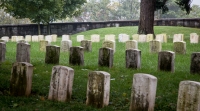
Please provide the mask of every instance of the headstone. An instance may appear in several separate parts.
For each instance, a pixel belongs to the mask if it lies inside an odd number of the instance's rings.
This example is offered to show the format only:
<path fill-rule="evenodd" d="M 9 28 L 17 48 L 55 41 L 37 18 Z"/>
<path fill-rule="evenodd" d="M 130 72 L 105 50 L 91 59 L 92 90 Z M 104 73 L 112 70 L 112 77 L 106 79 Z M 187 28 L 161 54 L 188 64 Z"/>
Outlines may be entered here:
<path fill-rule="evenodd" d="M 104 48 L 100 48 L 99 51 L 98 65 L 101 66 L 105 66 L 111 68 L 113 65 L 114 53 L 113 49 L 106 47 Z"/>
<path fill-rule="evenodd" d="M 70 47 L 72 47 L 72 41 L 70 40 L 63 40 L 65 41 L 61 41 L 61 52 L 69 52 L 70 51 Z"/>
<path fill-rule="evenodd" d="M 26 62 L 30 63 L 30 44 L 26 43 L 17 43 L 16 59 L 16 62 Z"/>
<path fill-rule="evenodd" d="M 32 36 L 30 35 L 26 35 L 25 37 L 25 41 L 30 42 L 31 42 L 32 38 Z"/>
<path fill-rule="evenodd" d="M 100 35 L 96 34 L 92 34 L 91 37 L 91 41 L 94 42 L 100 42 Z"/>
<path fill-rule="evenodd" d="M 124 49 L 128 50 L 126 49 L 138 49 L 138 42 L 135 40 L 130 40 L 126 41 L 125 47 L 127 47 Z"/>
<path fill-rule="evenodd" d="M 146 42 L 147 40 L 147 36 L 145 35 L 139 35 L 138 42 Z"/>
<path fill-rule="evenodd" d="M 180 42 L 174 42 L 174 52 L 180 54 L 186 54 L 186 42 L 182 41 L 178 41 Z"/>
<path fill-rule="evenodd" d="M 149 49 L 150 53 L 157 53 L 161 51 L 162 49 L 162 43 L 160 41 L 156 40 L 153 40 L 149 42 Z"/>
<path fill-rule="evenodd" d="M 133 40 L 134 40 L 138 41 L 139 39 L 139 34 L 133 34 L 132 36 Z"/>
<path fill-rule="evenodd" d="M 46 35 L 45 37 L 45 41 L 47 41 L 51 43 L 52 41 L 52 35 Z"/>
<path fill-rule="evenodd" d="M 28 42 L 24 40 L 21 40 L 17 41 L 17 43 L 28 43 Z"/>
<path fill-rule="evenodd" d="M 16 62 L 14 63 L 13 63 L 11 72 L 10 89 L 10 95 L 15 96 L 29 96 L 31 94 L 32 82 L 33 69 L 33 65 L 29 63 L 25 62 Z"/>
<path fill-rule="evenodd" d="M 191 74 L 196 74 L 194 73 L 200 74 L 200 52 L 195 52 L 191 54 L 191 58 L 190 71 Z"/>
<path fill-rule="evenodd" d="M 147 36 L 146 40 L 147 38 L 146 42 L 149 42 L 153 40 L 153 34 L 147 34 L 146 38 Z"/>
<path fill-rule="evenodd" d="M 175 71 L 174 66 L 175 53 L 171 51 L 161 51 L 160 53 L 159 51 L 158 58 L 158 70 L 161 71 L 167 71 L 174 72 Z"/>
<path fill-rule="evenodd" d="M 37 35 L 33 35 L 32 38 L 32 42 L 39 42 L 39 37 Z"/>
<path fill-rule="evenodd" d="M 38 40 L 40 41 L 44 40 L 44 35 L 38 35 Z"/>
<path fill-rule="evenodd" d="M 173 41 L 174 42 L 184 41 L 184 39 L 183 34 L 174 34 Z"/>
<path fill-rule="evenodd" d="M 60 102 L 70 101 L 72 93 L 72 89 L 74 76 L 74 70 L 72 68 L 64 66 L 61 66 L 57 65 L 59 66 L 54 66 L 52 69 L 52 71 L 50 85 L 48 99 L 51 100 L 62 101 Z"/>
<path fill-rule="evenodd" d="M 69 63 L 69 64 L 74 65 L 78 65 L 83 66 L 84 64 L 84 52 L 83 47 L 78 47 L 80 46 L 76 47 L 70 47 Z"/>
<path fill-rule="evenodd" d="M 181 81 L 179 85 L 178 99 L 177 102 L 177 110 L 175 111 L 200 111 L 200 93 L 199 95 L 200 89 L 200 82 L 192 81 Z"/>
<path fill-rule="evenodd" d="M 3 36 L 2 38 L 1 36 L 1 40 L 3 40 L 7 42 L 9 42 L 9 37 L 7 36 Z"/>
<path fill-rule="evenodd" d="M 157 83 L 157 79 L 156 77 L 149 74 L 135 73 L 137 74 L 134 74 L 132 87 L 131 98 L 130 108 L 129 111 L 154 111 L 155 101 L 156 95 Z"/>
<path fill-rule="evenodd" d="M 88 76 L 87 89 L 87 94 L 86 105 L 90 105 L 98 108 L 103 108 L 103 107 L 108 105 L 109 103 L 110 87 L 110 74 L 106 72 L 102 71 L 94 71 L 90 72 Z"/>
<path fill-rule="evenodd" d="M 65 41 L 70 40 L 70 35 L 62 35 L 62 40 L 60 41 Z"/>
<path fill-rule="evenodd" d="M 48 45 L 46 46 L 46 50 L 45 63 L 48 64 L 59 64 L 60 51 L 60 47 L 55 45 Z"/>
<path fill-rule="evenodd" d="M 113 34 L 109 34 L 105 35 L 105 40 L 104 38 L 105 41 L 110 40 L 111 41 L 115 41 L 115 35 Z"/>
<path fill-rule="evenodd" d="M 165 34 L 160 34 L 156 35 L 156 40 L 161 42 L 162 43 L 167 43 L 167 35 Z"/>
<path fill-rule="evenodd" d="M 0 38 L 0 42 L 6 43 L 6 41 L 1 39 Z"/>
<path fill-rule="evenodd" d="M 6 48 L 6 44 L 4 42 L 0 42 L 0 62 L 4 62 L 5 60 Z"/>
<path fill-rule="evenodd" d="M 130 37 L 128 36 L 130 35 L 124 34 L 119 34 L 118 39 L 119 42 L 124 42 L 128 41 Z"/>
<path fill-rule="evenodd" d="M 24 40 L 24 37 L 22 36 L 17 36 L 16 41 L 17 42 L 21 40 Z"/>
<path fill-rule="evenodd" d="M 56 42 L 57 40 L 57 35 L 56 34 L 52 34 L 52 42 Z"/>
<path fill-rule="evenodd" d="M 103 41 L 103 43 L 102 47 L 105 48 L 107 47 L 113 49 L 114 53 L 115 51 L 115 46 L 116 48 L 115 43 L 115 41 L 107 40 L 105 41 Z"/>
<path fill-rule="evenodd" d="M 190 43 L 198 43 L 199 41 L 199 35 L 198 35 L 195 33 L 191 33 L 190 36 Z"/>
<path fill-rule="evenodd" d="M 90 40 L 82 40 L 81 43 L 81 47 L 83 47 L 84 51 L 86 51 L 91 52 L 92 50 L 92 41 Z"/>
<path fill-rule="evenodd" d="M 45 52 L 46 50 L 46 46 L 51 44 L 49 42 L 44 40 L 40 40 L 40 51 L 41 51 Z"/>
<path fill-rule="evenodd" d="M 16 42 L 17 40 L 17 36 L 11 36 L 11 42 Z"/>
<path fill-rule="evenodd" d="M 82 42 L 80 41 L 84 40 L 84 35 L 77 35 L 77 42 Z"/>
<path fill-rule="evenodd" d="M 141 68 L 141 51 L 137 49 L 127 49 L 126 52 L 126 68 L 139 69 Z"/>

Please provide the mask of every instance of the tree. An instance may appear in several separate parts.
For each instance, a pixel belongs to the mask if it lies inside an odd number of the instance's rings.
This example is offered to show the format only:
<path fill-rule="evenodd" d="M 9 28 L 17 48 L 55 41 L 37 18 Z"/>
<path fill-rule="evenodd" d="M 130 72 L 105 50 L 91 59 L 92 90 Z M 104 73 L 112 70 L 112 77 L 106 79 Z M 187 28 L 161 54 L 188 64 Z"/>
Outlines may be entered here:
<path fill-rule="evenodd" d="M 5 8 L 5 11 L 14 17 L 19 18 L 28 18 L 33 22 L 38 24 L 38 34 L 40 34 L 40 23 L 47 24 L 48 28 L 47 29 L 48 34 L 50 34 L 50 28 L 49 23 L 54 21 L 57 19 L 67 18 L 66 17 L 66 16 L 70 16 L 77 15 L 80 10 L 80 5 L 81 5 L 87 1 L 85 0 L 73 0 L 73 2 L 70 0 L 1 0 L 1 8 Z"/>
<path fill-rule="evenodd" d="M 167 12 L 168 11 L 168 7 L 166 6 L 166 2 L 169 0 L 141 0 L 140 7 L 140 18 L 138 30 L 138 34 L 154 34 L 153 23 L 154 25 L 154 11 L 160 9 L 161 9 L 163 13 Z M 186 11 L 188 15 L 191 9 L 190 6 L 191 3 L 191 0 L 176 0 L 176 4 L 178 4 L 179 8 L 180 6 L 182 10 L 186 10 Z"/>

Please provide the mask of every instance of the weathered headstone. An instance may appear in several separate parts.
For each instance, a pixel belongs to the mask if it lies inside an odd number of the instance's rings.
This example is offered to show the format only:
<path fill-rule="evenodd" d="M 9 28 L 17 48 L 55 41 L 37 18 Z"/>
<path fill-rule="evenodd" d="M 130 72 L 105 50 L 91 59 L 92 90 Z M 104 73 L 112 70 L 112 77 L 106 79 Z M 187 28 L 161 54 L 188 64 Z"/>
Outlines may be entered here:
<path fill-rule="evenodd" d="M 84 40 L 84 35 L 77 35 L 77 42 L 82 42 L 80 41 Z"/>
<path fill-rule="evenodd" d="M 18 40 L 17 43 L 29 43 L 27 41 L 23 40 Z"/>
<path fill-rule="evenodd" d="M 174 42 L 184 41 L 184 35 L 182 34 L 174 34 L 173 41 Z"/>
<path fill-rule="evenodd" d="M 134 40 L 138 41 L 139 39 L 139 34 L 133 34 L 132 36 L 133 40 Z"/>
<path fill-rule="evenodd" d="M 32 38 L 32 42 L 39 42 L 39 40 L 38 35 L 33 35 Z"/>
<path fill-rule="evenodd" d="M 115 51 L 115 47 L 116 49 L 115 42 L 116 41 L 107 40 L 105 42 L 104 40 L 102 46 L 103 48 L 107 47 L 113 49 L 114 53 Z"/>
<path fill-rule="evenodd" d="M 69 52 L 70 51 L 70 47 L 72 47 L 72 41 L 70 40 L 63 40 L 65 41 L 61 41 L 61 52 Z"/>
<path fill-rule="evenodd" d="M 119 34 L 118 38 L 118 42 L 125 42 L 129 40 L 129 35 L 125 34 Z"/>
<path fill-rule="evenodd" d="M 5 60 L 6 46 L 7 45 L 3 42 L 0 42 L 0 62 L 4 62 Z"/>
<path fill-rule="evenodd" d="M 81 47 L 83 47 L 84 51 L 86 51 L 91 52 L 92 50 L 92 41 L 90 40 L 82 40 L 81 43 Z"/>
<path fill-rule="evenodd" d="M 62 35 L 62 41 L 65 41 L 70 40 L 70 35 L 64 35 L 66 34 Z"/>
<path fill-rule="evenodd" d="M 10 95 L 15 96 L 29 96 L 31 94 L 32 82 L 33 69 L 33 65 L 29 63 L 25 62 L 16 62 L 14 63 L 13 63 L 11 72 L 10 89 Z"/>
<path fill-rule="evenodd" d="M 167 71 L 174 72 L 175 71 L 174 66 L 175 53 L 171 51 L 161 51 L 160 53 L 159 51 L 158 58 L 158 70 L 161 71 Z"/>
<path fill-rule="evenodd" d="M 17 40 L 17 36 L 11 36 L 11 42 L 16 42 Z"/>
<path fill-rule="evenodd" d="M 162 43 L 160 41 L 156 40 L 153 40 L 149 42 L 149 49 L 150 53 L 157 53 L 161 51 L 162 49 Z"/>
<path fill-rule="evenodd" d="M 40 40 L 40 51 L 41 51 L 45 52 L 46 50 L 46 46 L 51 44 L 49 42 L 44 40 Z"/>
<path fill-rule="evenodd" d="M 38 35 L 38 39 L 39 41 L 44 40 L 44 35 Z"/>
<path fill-rule="evenodd" d="M 91 37 L 91 41 L 94 42 L 100 42 L 100 35 L 96 34 L 92 34 Z"/>
<path fill-rule="evenodd" d="M 128 40 L 127 42 L 126 40 L 125 46 L 126 48 L 124 49 L 138 49 L 138 42 L 135 40 Z"/>
<path fill-rule="evenodd" d="M 2 38 L 1 36 L 1 40 L 3 40 L 7 42 L 9 42 L 9 37 L 7 36 L 3 36 Z"/>
<path fill-rule="evenodd" d="M 146 41 L 147 42 L 154 40 L 153 39 L 153 34 L 147 34 L 146 38 L 147 36 Z"/>
<path fill-rule="evenodd" d="M 16 62 L 26 62 L 30 63 L 30 44 L 26 43 L 17 43 L 16 58 Z"/>
<path fill-rule="evenodd" d="M 190 43 L 198 43 L 199 41 L 199 35 L 198 35 L 195 33 L 191 33 L 190 36 Z"/>
<path fill-rule="evenodd" d="M 138 42 L 146 42 L 147 40 L 147 36 L 145 35 L 139 35 Z"/>
<path fill-rule="evenodd" d="M 200 111 L 200 93 L 199 95 L 200 89 L 200 82 L 192 81 L 181 81 L 179 85 L 178 99 L 177 102 L 177 110 L 175 111 Z"/>
<path fill-rule="evenodd" d="M 139 69 L 141 68 L 141 51 L 137 49 L 127 49 L 126 52 L 126 68 Z"/>
<path fill-rule="evenodd" d="M 180 42 L 174 42 L 174 52 L 180 54 L 185 54 L 186 52 L 186 42 L 182 41 L 178 41 Z"/>
<path fill-rule="evenodd" d="M 78 65 L 83 66 L 84 64 L 84 51 L 83 47 L 78 47 L 80 46 L 76 47 L 70 47 L 69 63 L 69 64 L 74 65 Z"/>
<path fill-rule="evenodd" d="M 190 69 L 190 73 L 195 74 L 195 73 L 200 74 L 200 52 L 195 52 L 191 54 L 191 60 Z"/>
<path fill-rule="evenodd" d="M 88 76 L 87 91 L 87 96 L 86 105 L 90 105 L 98 108 L 103 108 L 103 107 L 108 105 L 109 103 L 110 87 L 110 74 L 106 72 L 102 71 L 94 71 L 90 72 Z"/>
<path fill-rule="evenodd" d="M 157 83 L 157 79 L 156 77 L 149 74 L 135 73 L 137 74 L 134 74 L 132 87 L 131 98 L 130 108 L 129 111 L 154 111 L 155 101 L 156 95 Z"/>
<path fill-rule="evenodd" d="M 101 66 L 105 66 L 111 68 L 113 65 L 114 53 L 113 49 L 106 47 L 104 48 L 100 48 L 99 51 L 98 65 Z"/>
<path fill-rule="evenodd" d="M 6 41 L 1 39 L 0 38 L 0 42 L 2 42 L 6 43 Z"/>
<path fill-rule="evenodd" d="M 62 101 L 60 102 L 70 101 L 72 93 L 72 89 L 74 76 L 74 70 L 72 68 L 64 66 L 61 66 L 57 65 L 59 66 L 54 66 L 52 69 L 52 71 L 50 85 L 48 99 L 51 100 Z"/>
<path fill-rule="evenodd" d="M 104 38 L 105 41 L 110 40 L 111 41 L 115 41 L 115 35 L 113 34 L 109 34 L 105 35 L 105 40 Z"/>
<path fill-rule="evenodd" d="M 60 52 L 60 47 L 55 45 L 47 45 L 46 48 L 46 54 L 45 59 L 45 63 L 50 64 L 59 64 Z"/>
<path fill-rule="evenodd" d="M 31 42 L 32 38 L 32 36 L 30 35 L 26 35 L 25 37 L 25 41 L 30 42 Z"/>
<path fill-rule="evenodd" d="M 45 37 L 45 41 L 47 41 L 51 43 L 52 41 L 52 35 L 46 35 Z"/>
<path fill-rule="evenodd" d="M 52 42 L 56 42 L 57 40 L 57 35 L 56 34 L 52 34 Z"/>

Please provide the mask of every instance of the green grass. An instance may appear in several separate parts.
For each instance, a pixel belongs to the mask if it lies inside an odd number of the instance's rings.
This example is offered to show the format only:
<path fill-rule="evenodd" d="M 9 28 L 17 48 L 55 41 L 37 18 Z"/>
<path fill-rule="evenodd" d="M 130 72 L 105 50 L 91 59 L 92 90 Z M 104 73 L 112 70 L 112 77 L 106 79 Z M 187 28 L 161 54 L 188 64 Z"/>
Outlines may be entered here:
<path fill-rule="evenodd" d="M 142 51 L 141 64 L 141 69 L 135 70 L 125 68 L 125 43 L 120 43 L 116 38 L 116 51 L 114 55 L 114 65 L 112 68 L 102 67 L 98 67 L 98 54 L 99 48 L 101 48 L 104 35 L 109 34 L 115 34 L 117 39 L 119 33 L 125 33 L 129 35 L 136 34 L 137 30 L 137 27 L 128 27 L 106 28 L 92 30 L 76 34 L 71 36 L 73 46 L 80 46 L 80 42 L 76 42 L 76 36 L 80 34 L 84 35 L 86 39 L 90 39 L 90 35 L 95 34 L 100 34 L 101 38 L 101 43 L 92 43 L 92 52 L 85 52 L 84 54 L 85 66 L 73 66 L 69 65 L 69 52 L 61 52 L 60 57 L 60 65 L 67 66 L 73 68 L 75 72 L 74 79 L 72 98 L 71 102 L 61 102 L 51 101 L 47 99 L 49 89 L 51 73 L 53 65 L 44 63 L 45 59 L 45 52 L 39 52 L 39 43 L 31 43 L 31 63 L 34 67 L 32 85 L 32 91 L 30 97 L 14 97 L 9 95 L 9 89 L 12 63 L 15 62 L 16 52 L 16 43 L 12 42 L 8 42 L 6 45 L 7 49 L 6 54 L 6 61 L 0 64 L 0 110 L 5 111 L 125 111 L 129 110 L 133 74 L 138 73 L 145 73 L 153 75 L 157 77 L 158 81 L 156 98 L 155 105 L 155 111 L 175 111 L 177 102 L 178 90 L 179 85 L 180 81 L 187 80 L 200 81 L 200 75 L 197 74 L 195 75 L 190 74 L 190 59 L 191 53 L 200 51 L 200 44 L 189 44 L 189 34 L 194 32 L 200 35 L 200 29 L 180 27 L 155 26 L 155 34 L 166 33 L 168 36 L 168 43 L 162 43 L 162 50 L 169 50 L 173 51 L 173 47 L 172 38 L 174 34 L 180 33 L 184 33 L 184 39 L 187 44 L 187 50 L 185 55 L 176 54 L 175 59 L 175 73 L 173 73 L 158 71 L 157 70 L 158 55 L 149 53 L 149 43 L 138 43 L 138 49 Z M 87 86 L 88 74 L 91 71 L 105 71 L 111 74 L 110 93 L 110 104 L 106 107 L 99 109 L 85 105 L 86 97 L 86 90 Z M 58 42 L 53 43 L 51 44 L 60 45 L 61 38 L 58 38 Z"/>

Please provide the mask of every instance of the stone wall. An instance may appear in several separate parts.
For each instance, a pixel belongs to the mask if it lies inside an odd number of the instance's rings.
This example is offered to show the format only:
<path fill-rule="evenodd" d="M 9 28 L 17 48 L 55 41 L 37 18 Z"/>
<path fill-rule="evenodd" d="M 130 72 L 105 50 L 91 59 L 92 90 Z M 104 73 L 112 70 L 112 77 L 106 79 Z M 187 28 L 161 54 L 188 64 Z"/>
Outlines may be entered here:
<path fill-rule="evenodd" d="M 63 35 L 64 34 L 73 34 L 84 31 L 94 29 L 109 27 L 113 27 L 132 26 L 138 26 L 139 22 L 138 20 L 135 20 L 131 21 L 114 21 L 96 22 L 77 22 L 59 23 L 54 23 L 50 24 L 51 26 L 51 34 L 56 34 L 59 36 Z M 0 37 L 4 36 L 8 36 L 10 37 L 14 35 L 19 35 L 23 36 L 28 35 L 38 35 L 38 30 L 37 32 L 38 26 L 37 24 L 27 24 L 25 25 L 0 25 Z M 200 18 L 196 18 L 194 19 L 163 19 L 155 20 L 154 25 L 157 26 L 180 26 L 187 27 L 200 28 Z M 47 35 L 47 26 L 45 25 L 41 25 L 41 34 L 43 35 Z"/>

